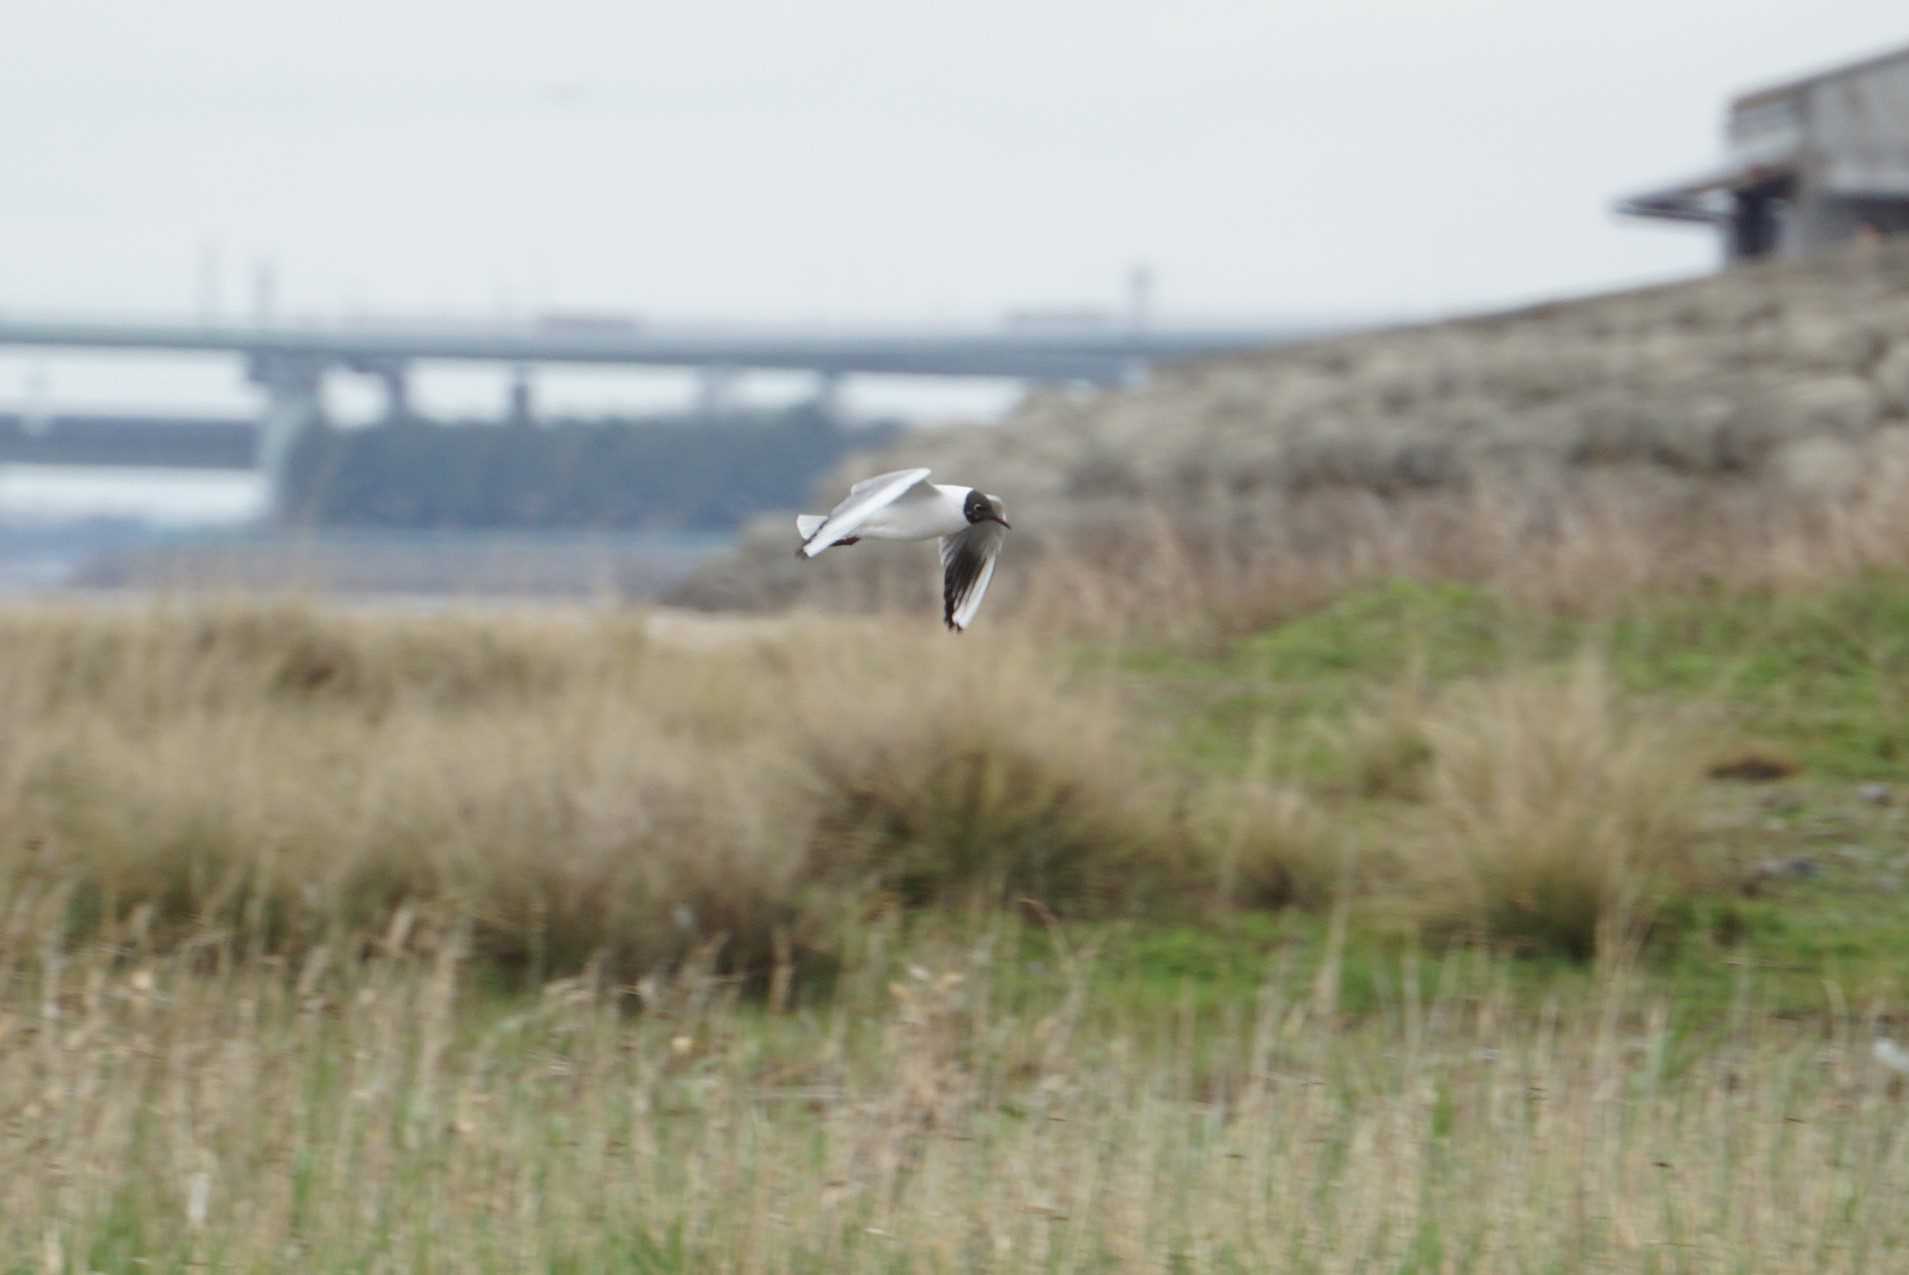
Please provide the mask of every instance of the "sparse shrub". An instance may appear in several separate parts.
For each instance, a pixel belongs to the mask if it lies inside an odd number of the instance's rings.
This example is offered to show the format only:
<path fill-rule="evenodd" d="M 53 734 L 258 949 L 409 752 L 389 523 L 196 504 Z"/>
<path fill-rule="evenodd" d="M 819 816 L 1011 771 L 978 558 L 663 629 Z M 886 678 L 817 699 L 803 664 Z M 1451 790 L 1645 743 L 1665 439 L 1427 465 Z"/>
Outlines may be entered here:
<path fill-rule="evenodd" d="M 1182 821 L 1176 818 L 1174 785 L 1149 778 L 1123 714 L 1104 694 L 1071 692 L 1041 652 L 1003 638 L 990 647 L 906 644 L 897 656 L 813 662 L 802 688 L 802 755 L 818 810 L 807 855 L 808 871 L 817 881 L 852 882 L 890 893 L 906 904 L 1000 902 L 1030 895 L 1062 913 L 1103 914 L 1146 898 L 1153 907 L 1201 876 L 1201 865 Z"/>
<path fill-rule="evenodd" d="M 1434 753 L 1425 726 L 1431 695 L 1421 666 L 1387 688 L 1366 707 L 1355 711 L 1335 732 L 1330 746 L 1343 761 L 1348 789 L 1359 797 L 1417 801 L 1424 796 L 1425 778 Z"/>
<path fill-rule="evenodd" d="M 1216 888 L 1220 899 L 1235 906 L 1258 909 L 1289 907 L 1318 908 L 1331 902 L 1348 883 L 1344 842 L 1335 834 L 1324 814 L 1297 788 L 1259 782 L 1216 785 L 1207 798 L 1207 839 L 1216 860 Z"/>
<path fill-rule="evenodd" d="M 1668 728 L 1622 703 L 1602 665 L 1584 658 L 1563 674 L 1519 672 L 1454 693 L 1438 706 L 1425 725 L 1432 748 L 1421 871 L 1425 874 L 1422 919 L 1434 934 L 1472 933 L 1500 943 L 1587 958 L 1644 938 L 1661 902 L 1700 876 L 1694 757 Z"/>

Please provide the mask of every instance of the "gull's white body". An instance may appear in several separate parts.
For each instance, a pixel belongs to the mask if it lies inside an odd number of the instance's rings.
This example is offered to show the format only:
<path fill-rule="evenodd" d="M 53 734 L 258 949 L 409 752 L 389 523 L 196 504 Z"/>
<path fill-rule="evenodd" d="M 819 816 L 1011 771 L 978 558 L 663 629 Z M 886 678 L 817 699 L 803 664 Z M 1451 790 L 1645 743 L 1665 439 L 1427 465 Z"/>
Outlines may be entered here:
<path fill-rule="evenodd" d="M 919 468 L 878 475 L 852 485 L 848 497 L 826 515 L 797 515 L 796 526 L 804 541 L 798 552 L 803 558 L 814 558 L 835 545 L 865 538 L 898 541 L 939 540 L 944 579 L 944 619 L 958 633 L 972 620 L 988 587 L 1007 528 L 1004 523 L 990 521 L 970 522 L 965 507 L 974 488 L 926 482 L 931 470 Z M 989 496 L 998 512 L 1001 502 Z"/>
<path fill-rule="evenodd" d="M 959 534 L 969 529 L 963 506 L 970 488 L 924 482 L 930 471 L 924 468 L 880 475 L 855 483 L 848 497 L 825 516 L 801 515 L 796 518 L 798 533 L 804 536 L 803 555 L 813 558 L 840 541 L 851 537 L 903 541 L 923 540 Z"/>

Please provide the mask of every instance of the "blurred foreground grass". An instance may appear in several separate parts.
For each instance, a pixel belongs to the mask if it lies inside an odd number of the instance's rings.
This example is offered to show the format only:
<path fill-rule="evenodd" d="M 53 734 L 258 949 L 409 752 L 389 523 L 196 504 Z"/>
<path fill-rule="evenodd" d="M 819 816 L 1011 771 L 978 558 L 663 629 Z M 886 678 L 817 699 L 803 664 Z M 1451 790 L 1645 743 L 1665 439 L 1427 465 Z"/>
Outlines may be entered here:
<path fill-rule="evenodd" d="M 1668 595 L 1579 610 L 1467 586 L 1379 582 L 1245 636 L 1084 642 L 1009 623 L 955 641 L 904 619 L 808 623 L 688 650 L 628 617 L 408 618 L 203 606 L 0 618 L 0 1269 L 917 1270 L 1030 1265 L 1059 1270 L 1887 1269 L 1903 1259 L 1902 1080 L 1871 1055 L 1871 1036 L 1898 1031 L 1909 959 L 1904 763 L 1909 579 L 1879 574 L 1805 590 Z"/>
<path fill-rule="evenodd" d="M 1800 1024 L 1771 1017 L 1747 979 L 1724 1020 L 1684 1018 L 1668 985 L 1610 966 L 1578 995 L 1521 1004 L 1507 961 L 1474 952 L 1374 966 L 1376 1001 L 1354 1016 L 1337 1003 L 1336 964 L 1304 974 L 1274 956 L 1238 994 L 1203 1011 L 1121 999 L 1090 946 L 1049 952 L 1048 974 L 1029 974 L 1014 924 L 999 919 L 906 940 L 893 921 L 864 930 L 829 1001 L 775 1014 L 697 964 L 629 989 L 586 973 L 527 997 L 485 998 L 460 973 L 454 943 L 432 958 L 205 976 L 178 959 L 121 967 L 96 959 L 47 970 L 36 987 L 16 987 L 0 1029 L 0 1246 L 13 1270 L 929 1271 L 958 1269 L 1427 1271 L 1632 1270 L 1858 1271 L 1896 1269 L 1909 1255 L 1903 1077 L 1872 1058 L 1868 1034 L 1884 1022 L 1840 1003 Z"/>

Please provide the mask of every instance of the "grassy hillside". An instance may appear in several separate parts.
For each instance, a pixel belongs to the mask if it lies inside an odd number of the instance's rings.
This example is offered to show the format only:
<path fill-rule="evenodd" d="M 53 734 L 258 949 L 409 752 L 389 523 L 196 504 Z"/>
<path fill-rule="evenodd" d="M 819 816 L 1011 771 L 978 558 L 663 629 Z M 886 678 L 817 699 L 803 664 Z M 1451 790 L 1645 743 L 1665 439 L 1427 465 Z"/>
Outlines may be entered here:
<path fill-rule="evenodd" d="M 1698 584 L 1722 573 L 1763 584 L 1830 565 L 1909 566 L 1909 241 L 1896 239 L 1804 260 L 1760 264 L 1692 282 L 1161 369 L 1145 387 L 1117 392 L 1040 394 L 998 429 L 923 431 L 841 465 L 818 499 L 867 473 L 917 464 L 1004 496 L 1017 530 L 989 606 L 1052 608 L 1051 597 L 1088 576 L 1111 612 L 1246 611 L 1231 620 L 1259 623 L 1272 601 L 1330 593 L 1349 575 L 1458 578 L 1532 591 L 1554 590 L 1557 577 L 1597 595 Z M 790 557 L 787 520 L 767 519 L 736 555 L 707 564 L 675 594 L 685 604 L 725 609 L 929 603 L 933 572 L 907 553 L 840 554 L 799 565 Z"/>

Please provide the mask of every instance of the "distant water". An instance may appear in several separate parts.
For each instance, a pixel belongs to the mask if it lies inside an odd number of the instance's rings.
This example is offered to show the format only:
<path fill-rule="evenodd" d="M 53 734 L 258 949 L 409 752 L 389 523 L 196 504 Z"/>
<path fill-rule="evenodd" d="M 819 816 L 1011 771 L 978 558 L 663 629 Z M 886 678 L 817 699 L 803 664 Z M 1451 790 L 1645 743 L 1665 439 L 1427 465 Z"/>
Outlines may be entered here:
<path fill-rule="evenodd" d="M 265 510 L 264 481 L 256 474 L 241 471 L 92 466 L 0 465 L 0 520 L 10 524 L 108 520 L 145 522 L 158 526 L 232 525 L 254 519 Z"/>
<path fill-rule="evenodd" d="M 199 586 L 239 592 L 297 587 L 332 596 L 387 599 L 476 598 L 643 598 L 657 595 L 707 557 L 734 543 L 734 535 L 697 533 L 455 531 L 281 530 L 258 523 L 266 492 L 257 476 L 237 472 L 0 465 L 0 596 L 21 597 L 100 589 L 131 592 Z"/>

